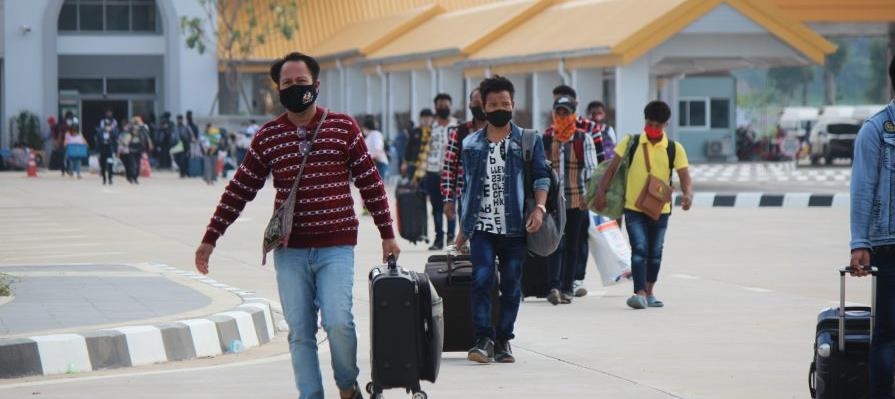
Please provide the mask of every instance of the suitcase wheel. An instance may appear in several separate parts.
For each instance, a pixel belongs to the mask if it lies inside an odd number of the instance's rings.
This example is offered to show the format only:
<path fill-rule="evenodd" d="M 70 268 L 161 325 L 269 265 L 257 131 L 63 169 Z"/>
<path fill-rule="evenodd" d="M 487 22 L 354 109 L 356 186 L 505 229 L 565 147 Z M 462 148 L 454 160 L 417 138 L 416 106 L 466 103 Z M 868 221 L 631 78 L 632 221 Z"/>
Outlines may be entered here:
<path fill-rule="evenodd" d="M 427 399 L 427 395 L 425 392 L 421 391 L 414 393 L 412 397 L 414 399 Z"/>
<path fill-rule="evenodd" d="M 374 395 L 374 386 L 372 382 L 369 382 L 365 387 L 367 393 L 372 395 L 373 393 Z"/>

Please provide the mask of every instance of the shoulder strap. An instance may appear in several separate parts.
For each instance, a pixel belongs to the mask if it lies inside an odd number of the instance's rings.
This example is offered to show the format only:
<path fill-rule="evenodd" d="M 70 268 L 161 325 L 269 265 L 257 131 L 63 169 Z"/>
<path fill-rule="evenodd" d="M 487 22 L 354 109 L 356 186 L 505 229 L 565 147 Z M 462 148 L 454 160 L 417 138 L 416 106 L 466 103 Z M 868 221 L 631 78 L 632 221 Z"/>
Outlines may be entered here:
<path fill-rule="evenodd" d="M 666 149 L 667 154 L 669 162 L 669 180 L 671 180 L 673 176 L 676 153 L 676 144 L 674 140 L 668 139 L 668 145 Z"/>
<path fill-rule="evenodd" d="M 525 162 L 530 162 L 532 158 L 532 153 L 534 145 L 536 132 L 531 129 L 523 129 L 522 136 L 522 144 L 523 158 Z"/>
<path fill-rule="evenodd" d="M 633 161 L 633 157 L 637 150 L 637 144 L 639 143 L 640 135 L 638 134 L 636 135 L 632 135 L 626 151 L 626 156 L 629 166 Z"/>
<path fill-rule="evenodd" d="M 328 110 L 324 108 L 324 112 L 316 127 L 309 144 L 308 150 L 304 155 L 300 167 L 293 184 L 289 197 L 290 197 L 287 201 L 288 206 L 294 207 L 294 196 L 301 179 L 305 167 L 310 154 L 311 153 L 318 134 L 321 130 L 322 126 L 328 115 Z M 290 215 L 291 211 L 289 211 Z"/>

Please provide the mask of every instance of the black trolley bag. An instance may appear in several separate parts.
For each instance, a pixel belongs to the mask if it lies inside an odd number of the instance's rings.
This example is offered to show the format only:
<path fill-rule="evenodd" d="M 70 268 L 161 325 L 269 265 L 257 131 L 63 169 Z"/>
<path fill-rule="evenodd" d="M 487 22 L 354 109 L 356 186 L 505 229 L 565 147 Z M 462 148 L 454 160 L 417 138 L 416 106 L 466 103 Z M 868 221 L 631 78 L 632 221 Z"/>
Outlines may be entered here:
<path fill-rule="evenodd" d="M 393 256 L 389 258 L 387 267 L 377 267 L 371 270 L 369 278 L 371 334 L 371 382 L 365 387 L 372 399 L 381 399 L 383 389 L 402 388 L 413 393 L 413 399 L 426 399 L 427 395 L 420 388 L 420 380 L 435 382 L 439 372 L 443 340 L 443 318 L 442 301 L 431 285 L 425 274 L 407 270 L 397 265 L 396 260 Z"/>
<path fill-rule="evenodd" d="M 433 255 L 428 258 L 425 270 L 426 274 L 443 300 L 444 318 L 444 332 L 443 352 L 466 352 L 475 344 L 475 333 L 472 320 L 471 301 L 472 274 L 473 266 L 469 255 L 457 255 L 452 249 L 445 255 Z M 495 275 L 491 298 L 492 302 L 491 310 L 492 325 L 498 322 L 500 307 L 497 280 Z"/>
<path fill-rule="evenodd" d="M 818 316 L 814 349 L 814 358 L 811 364 L 809 374 L 809 390 L 812 398 L 821 399 L 852 399 L 867 398 L 869 394 L 869 351 L 876 309 L 872 306 L 845 306 L 845 279 L 851 268 L 840 269 L 840 307 L 824 309 Z M 869 268 L 872 278 L 871 305 L 876 303 L 877 268 Z"/>
<path fill-rule="evenodd" d="M 523 264 L 522 277 L 522 297 L 529 297 L 544 298 L 548 296 L 550 290 L 549 263 L 549 257 L 540 256 L 529 252 Z"/>
<path fill-rule="evenodd" d="M 427 203 L 425 194 L 421 191 L 417 185 L 409 182 L 402 182 L 397 186 L 395 194 L 397 207 L 396 209 L 398 224 L 398 228 L 400 236 L 414 244 L 421 242 L 429 242 L 427 235 L 428 233 Z"/>

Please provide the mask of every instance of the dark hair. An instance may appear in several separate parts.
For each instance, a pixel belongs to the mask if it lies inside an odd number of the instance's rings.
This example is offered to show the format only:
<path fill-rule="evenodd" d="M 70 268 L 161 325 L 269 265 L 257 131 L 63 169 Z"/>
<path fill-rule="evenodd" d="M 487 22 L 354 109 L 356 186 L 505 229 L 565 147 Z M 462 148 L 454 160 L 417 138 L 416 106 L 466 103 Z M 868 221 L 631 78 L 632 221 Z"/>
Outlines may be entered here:
<path fill-rule="evenodd" d="M 499 75 L 495 75 L 485 79 L 480 83 L 479 88 L 483 101 L 486 101 L 488 94 L 501 92 L 502 91 L 507 91 L 512 99 L 514 98 L 515 90 L 511 80 Z"/>
<path fill-rule="evenodd" d="M 373 115 L 366 115 L 363 120 L 363 122 L 362 127 L 368 130 L 375 130 L 376 126 L 375 119 Z"/>
<path fill-rule="evenodd" d="M 577 99 L 577 94 L 575 90 L 571 87 L 567 85 L 558 85 L 553 90 L 553 95 L 555 96 L 560 95 L 564 95 L 572 97 L 573 99 Z"/>
<path fill-rule="evenodd" d="M 644 116 L 646 120 L 662 123 L 667 123 L 671 116 L 671 110 L 669 106 L 664 102 L 660 101 L 653 101 L 648 103 L 644 109 Z"/>
<path fill-rule="evenodd" d="M 422 117 L 430 117 L 434 116 L 434 114 L 432 110 L 428 108 L 424 108 L 420 111 L 419 116 Z"/>
<path fill-rule="evenodd" d="M 895 90 L 895 56 L 894 54 L 889 67 L 889 75 L 893 90 Z"/>
<path fill-rule="evenodd" d="M 474 87 L 476 88 L 473 88 L 469 95 L 469 101 L 471 102 L 476 92 L 479 92 L 480 94 L 480 88 L 478 87 Z"/>
<path fill-rule="evenodd" d="M 452 98 L 449 94 L 445 93 L 440 93 L 435 96 L 433 103 L 437 103 L 437 102 L 442 100 L 446 100 L 451 103 L 452 103 Z"/>
<path fill-rule="evenodd" d="M 599 101 L 591 101 L 587 106 L 587 110 L 589 111 L 592 109 L 597 108 L 601 108 L 605 109 L 605 105 L 603 102 Z"/>
<path fill-rule="evenodd" d="M 275 84 L 279 85 L 281 70 L 286 62 L 294 61 L 296 62 L 300 61 L 305 63 L 312 75 L 313 80 L 317 81 L 320 71 L 320 65 L 313 57 L 299 52 L 292 52 L 281 58 L 276 60 L 270 67 L 270 76 Z"/>
<path fill-rule="evenodd" d="M 183 119 L 183 115 L 179 114 L 177 116 L 176 114 L 176 119 Z"/>

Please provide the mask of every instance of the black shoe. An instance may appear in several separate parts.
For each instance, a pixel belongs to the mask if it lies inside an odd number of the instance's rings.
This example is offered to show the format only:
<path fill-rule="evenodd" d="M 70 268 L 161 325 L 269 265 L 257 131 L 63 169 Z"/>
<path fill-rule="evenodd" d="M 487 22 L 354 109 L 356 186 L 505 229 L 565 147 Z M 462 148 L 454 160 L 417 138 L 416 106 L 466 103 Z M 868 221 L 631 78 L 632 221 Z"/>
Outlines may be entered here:
<path fill-rule="evenodd" d="M 560 303 L 563 304 L 570 304 L 572 301 L 573 297 L 574 297 L 572 293 L 570 293 L 562 292 L 560 298 Z"/>
<path fill-rule="evenodd" d="M 363 394 L 362 396 L 360 385 L 356 382 L 355 381 L 354 390 L 354 394 L 351 399 L 364 399 Z"/>
<path fill-rule="evenodd" d="M 491 339 L 486 337 L 477 338 L 476 345 L 468 351 L 468 360 L 484 364 L 490 363 L 492 358 L 494 355 L 494 345 Z"/>
<path fill-rule="evenodd" d="M 444 244 L 443 240 L 440 240 L 436 239 L 432 245 L 427 249 L 431 251 L 436 251 L 441 250 L 444 248 Z"/>
<path fill-rule="evenodd" d="M 515 363 L 515 358 L 512 353 L 511 347 L 509 341 L 503 340 L 498 340 L 495 344 L 494 349 L 495 353 L 494 356 L 494 360 L 499 363 Z"/>
<path fill-rule="evenodd" d="M 449 245 L 451 245 L 455 242 L 455 238 L 453 235 L 449 235 L 448 234 L 447 239 L 446 243 Z"/>
<path fill-rule="evenodd" d="M 557 289 L 551 289 L 547 297 L 547 301 L 553 305 L 555 306 L 561 303 L 561 295 L 559 290 Z"/>

